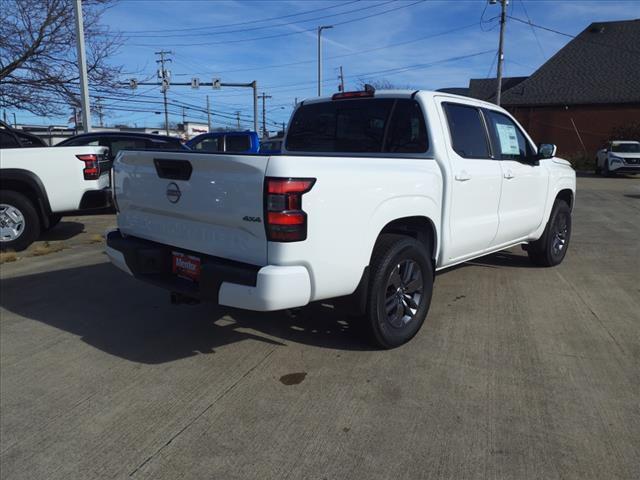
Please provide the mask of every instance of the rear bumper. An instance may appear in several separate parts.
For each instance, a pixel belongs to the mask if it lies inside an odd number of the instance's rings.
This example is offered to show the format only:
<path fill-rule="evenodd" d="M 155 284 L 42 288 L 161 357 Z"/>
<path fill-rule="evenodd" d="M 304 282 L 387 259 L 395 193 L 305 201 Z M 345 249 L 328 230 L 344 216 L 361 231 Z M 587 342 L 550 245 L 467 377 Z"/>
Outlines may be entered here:
<path fill-rule="evenodd" d="M 107 187 L 102 189 L 85 191 L 80 201 L 79 210 L 90 210 L 107 208 L 112 206 L 112 198 L 111 189 Z"/>
<path fill-rule="evenodd" d="M 162 288 L 206 301 L 212 301 L 221 305 L 257 311 L 272 311 L 303 306 L 310 302 L 311 292 L 310 280 L 308 270 L 302 266 L 275 266 L 271 265 L 260 267 L 192 252 L 134 237 L 123 237 L 117 229 L 106 233 L 107 243 L 106 252 L 113 264 L 134 277 Z M 201 273 L 200 282 L 195 283 L 178 277 L 171 272 L 172 251 L 179 251 L 199 257 L 201 261 Z"/>

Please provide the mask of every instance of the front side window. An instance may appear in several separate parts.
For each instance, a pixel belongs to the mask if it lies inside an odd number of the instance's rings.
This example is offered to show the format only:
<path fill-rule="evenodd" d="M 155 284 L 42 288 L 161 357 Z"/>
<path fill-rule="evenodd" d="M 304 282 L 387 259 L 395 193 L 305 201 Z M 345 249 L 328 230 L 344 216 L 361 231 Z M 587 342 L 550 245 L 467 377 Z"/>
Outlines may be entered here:
<path fill-rule="evenodd" d="M 363 99 L 342 100 L 304 105 L 297 109 L 287 134 L 286 149 L 293 152 L 377 153 L 387 152 L 392 153 L 427 152 L 427 136 L 423 114 L 415 100 L 383 98 L 379 99 Z"/>
<path fill-rule="evenodd" d="M 448 103 L 444 105 L 454 151 L 463 158 L 471 158 L 486 159 L 490 158 L 490 154 L 486 131 L 479 109 L 472 106 Z"/>
<path fill-rule="evenodd" d="M 507 116 L 501 113 L 491 110 L 485 110 L 493 147 L 494 158 L 505 160 L 516 160 L 523 161 L 533 156 L 533 150 L 530 144 L 518 126 Z"/>

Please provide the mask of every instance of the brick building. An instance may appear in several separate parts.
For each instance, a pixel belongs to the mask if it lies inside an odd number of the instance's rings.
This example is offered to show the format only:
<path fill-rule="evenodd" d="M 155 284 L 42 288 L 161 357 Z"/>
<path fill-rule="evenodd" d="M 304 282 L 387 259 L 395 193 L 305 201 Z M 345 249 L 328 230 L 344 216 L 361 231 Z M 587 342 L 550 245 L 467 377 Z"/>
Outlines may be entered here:
<path fill-rule="evenodd" d="M 536 142 L 555 143 L 561 155 L 567 157 L 586 155 L 590 158 L 610 137 L 613 129 L 635 123 L 640 124 L 640 19 L 627 21 L 601 22 L 592 24 L 572 40 L 530 76 L 505 78 L 502 87 L 502 106 L 511 112 L 527 130 Z M 473 79 L 469 81 L 468 96 L 490 101 L 495 101 L 496 79 Z"/>

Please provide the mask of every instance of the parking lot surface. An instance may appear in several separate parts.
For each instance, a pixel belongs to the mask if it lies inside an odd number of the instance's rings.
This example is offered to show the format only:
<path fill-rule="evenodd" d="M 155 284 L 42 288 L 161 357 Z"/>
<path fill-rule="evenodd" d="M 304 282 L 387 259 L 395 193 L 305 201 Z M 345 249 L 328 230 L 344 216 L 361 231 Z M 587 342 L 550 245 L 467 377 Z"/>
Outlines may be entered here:
<path fill-rule="evenodd" d="M 638 479 L 640 464 L 640 179 L 579 177 L 571 247 L 563 264 L 553 269 L 533 268 L 520 248 L 489 256 L 438 274 L 431 311 L 421 332 L 407 345 L 392 351 L 372 351 L 356 334 L 353 319 L 319 304 L 295 311 L 264 314 L 222 309 L 211 305 L 171 306 L 166 292 L 138 282 L 108 264 L 96 234 L 115 221 L 113 216 L 70 218 L 49 233 L 49 242 L 65 242 L 65 250 L 37 257 L 26 253 L 0 267 L 0 458 L 2 479 L 64 479 L 115 478 L 154 479 L 429 479 Z"/>

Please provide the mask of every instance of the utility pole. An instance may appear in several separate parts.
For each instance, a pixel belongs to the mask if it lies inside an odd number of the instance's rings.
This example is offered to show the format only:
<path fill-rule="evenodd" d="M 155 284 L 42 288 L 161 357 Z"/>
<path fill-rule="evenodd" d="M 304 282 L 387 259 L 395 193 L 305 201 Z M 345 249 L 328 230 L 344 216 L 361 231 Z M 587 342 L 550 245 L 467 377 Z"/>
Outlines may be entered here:
<path fill-rule="evenodd" d="M 240 111 L 236 111 L 237 124 L 237 128 L 239 129 L 241 128 L 240 117 L 241 112 Z"/>
<path fill-rule="evenodd" d="M 210 104 L 209 95 L 207 95 L 206 98 L 206 104 L 207 116 L 208 130 L 211 131 L 211 121 L 210 108 Z"/>
<path fill-rule="evenodd" d="M 499 106 L 501 103 L 501 97 L 502 77 L 504 57 L 503 51 L 504 43 L 504 33 L 506 21 L 506 11 L 508 3 L 508 0 L 499 0 L 501 5 L 500 26 L 499 47 L 498 51 L 497 74 L 497 80 L 496 103 Z M 490 3 L 495 4 L 497 0 L 491 0 Z"/>
<path fill-rule="evenodd" d="M 333 26 L 319 26 L 317 30 L 318 43 L 317 47 L 318 61 L 318 74 L 317 72 L 318 78 L 318 96 L 322 96 L 322 49 L 321 34 L 323 30 L 333 28 Z"/>
<path fill-rule="evenodd" d="M 186 120 L 185 109 L 184 105 L 182 108 L 182 119 L 183 129 L 184 131 Z"/>
<path fill-rule="evenodd" d="M 341 65 L 339 68 L 340 71 L 339 76 L 340 84 L 339 88 L 340 92 L 344 92 L 345 90 L 344 81 L 343 68 Z"/>
<path fill-rule="evenodd" d="M 96 97 L 96 111 L 98 115 L 99 119 L 99 126 L 101 127 L 105 126 L 103 124 L 103 117 L 104 117 L 102 104 L 101 103 L 101 99 L 100 97 Z"/>
<path fill-rule="evenodd" d="M 258 104 L 257 85 L 257 81 L 254 80 L 251 84 L 251 85 L 253 89 L 253 94 L 254 126 L 254 130 L 257 134 L 258 126 Z"/>
<path fill-rule="evenodd" d="M 77 48 L 77 58 L 80 77 L 80 97 L 82 110 L 83 126 L 85 133 L 91 132 L 91 121 L 90 106 L 88 84 L 85 48 L 84 39 L 83 20 L 82 5 L 81 0 L 74 0 L 75 21 Z"/>
<path fill-rule="evenodd" d="M 270 99 L 273 97 L 269 95 L 266 95 L 264 91 L 259 97 L 262 99 L 262 124 L 263 138 L 267 138 L 268 134 L 266 127 L 266 99 Z"/>
<path fill-rule="evenodd" d="M 17 128 L 17 124 L 16 115 L 14 111 L 13 114 L 13 118 L 14 128 Z"/>
<path fill-rule="evenodd" d="M 160 59 L 155 61 L 161 66 L 158 72 L 158 76 L 161 80 L 162 84 L 161 91 L 163 93 L 164 111 L 165 123 L 166 135 L 169 136 L 169 123 L 168 114 L 167 95 L 167 91 L 169 88 L 170 77 L 170 73 L 165 67 L 165 62 L 171 62 L 171 59 L 165 57 L 166 55 L 170 55 L 173 53 L 169 51 L 162 50 L 154 53 L 160 56 Z"/>

